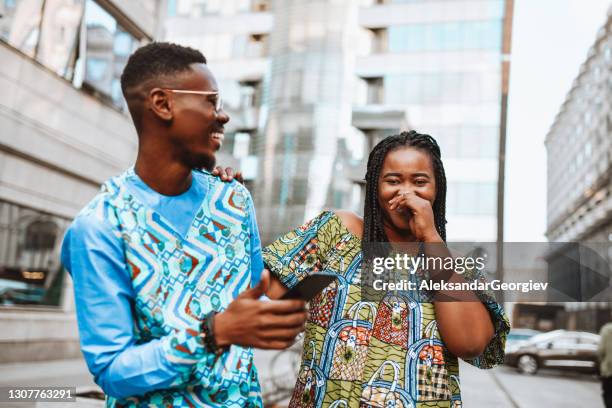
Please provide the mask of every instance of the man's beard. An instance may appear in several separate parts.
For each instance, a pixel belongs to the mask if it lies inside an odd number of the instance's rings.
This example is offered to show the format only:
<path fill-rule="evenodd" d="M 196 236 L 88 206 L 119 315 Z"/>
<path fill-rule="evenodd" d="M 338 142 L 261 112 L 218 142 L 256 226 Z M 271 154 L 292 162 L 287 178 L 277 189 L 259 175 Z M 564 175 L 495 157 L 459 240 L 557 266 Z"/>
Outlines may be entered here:
<path fill-rule="evenodd" d="M 189 161 L 190 163 L 190 167 L 194 169 L 202 169 L 211 172 L 214 168 L 216 164 L 216 159 L 215 155 L 198 155 L 196 156 L 192 156 Z"/>
<path fill-rule="evenodd" d="M 212 155 L 210 156 L 203 157 L 203 159 L 201 163 L 200 168 L 204 169 L 208 171 L 212 171 L 214 168 L 216 164 L 216 156 Z"/>

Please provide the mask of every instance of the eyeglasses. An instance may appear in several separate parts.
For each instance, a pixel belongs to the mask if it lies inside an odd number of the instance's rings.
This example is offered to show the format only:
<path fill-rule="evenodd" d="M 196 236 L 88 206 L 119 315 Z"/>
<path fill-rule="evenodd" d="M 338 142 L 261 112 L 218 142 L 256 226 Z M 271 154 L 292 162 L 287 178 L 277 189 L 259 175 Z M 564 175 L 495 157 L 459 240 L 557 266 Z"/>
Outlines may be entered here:
<path fill-rule="evenodd" d="M 210 95 L 215 95 L 216 97 L 214 101 L 215 106 L 215 110 L 218 114 L 223 108 L 223 101 L 218 91 L 203 91 L 187 90 L 167 89 L 163 89 L 166 91 L 182 94 L 187 94 Z"/>

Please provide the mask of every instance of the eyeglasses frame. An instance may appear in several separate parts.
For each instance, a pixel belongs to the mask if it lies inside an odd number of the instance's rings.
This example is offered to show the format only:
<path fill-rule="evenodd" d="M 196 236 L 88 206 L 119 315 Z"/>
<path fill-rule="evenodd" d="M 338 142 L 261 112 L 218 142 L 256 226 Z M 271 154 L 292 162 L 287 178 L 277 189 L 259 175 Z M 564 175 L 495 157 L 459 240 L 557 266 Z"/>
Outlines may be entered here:
<path fill-rule="evenodd" d="M 218 91 L 206 91 L 186 90 L 174 89 L 162 88 L 162 90 L 181 94 L 188 94 L 211 95 L 219 95 L 215 108 L 216 113 L 218 113 L 222 111 L 223 107 L 223 100 L 220 96 L 220 92 Z"/>

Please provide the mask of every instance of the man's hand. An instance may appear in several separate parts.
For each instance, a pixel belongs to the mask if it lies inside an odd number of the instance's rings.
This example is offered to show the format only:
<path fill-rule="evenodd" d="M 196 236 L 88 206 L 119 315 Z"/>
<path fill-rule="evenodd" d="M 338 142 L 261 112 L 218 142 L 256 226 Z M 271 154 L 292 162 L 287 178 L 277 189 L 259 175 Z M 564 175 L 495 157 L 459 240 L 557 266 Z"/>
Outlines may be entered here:
<path fill-rule="evenodd" d="M 216 315 L 214 325 L 216 342 L 219 348 L 233 344 L 264 349 L 285 349 L 293 344 L 296 336 L 303 331 L 307 314 L 304 301 L 298 300 L 275 300 L 263 301 L 258 299 L 268 290 L 270 283 L 269 271 L 263 270 L 261 282 L 255 287 L 247 290 L 241 294 L 231 303 L 225 311 Z"/>
<path fill-rule="evenodd" d="M 231 167 L 227 167 L 224 169 L 220 166 L 218 166 L 213 169 L 212 174 L 219 177 L 223 181 L 227 182 L 231 182 L 232 180 L 236 179 L 239 183 L 244 184 L 243 176 L 241 171 L 234 172 L 234 169 Z"/>

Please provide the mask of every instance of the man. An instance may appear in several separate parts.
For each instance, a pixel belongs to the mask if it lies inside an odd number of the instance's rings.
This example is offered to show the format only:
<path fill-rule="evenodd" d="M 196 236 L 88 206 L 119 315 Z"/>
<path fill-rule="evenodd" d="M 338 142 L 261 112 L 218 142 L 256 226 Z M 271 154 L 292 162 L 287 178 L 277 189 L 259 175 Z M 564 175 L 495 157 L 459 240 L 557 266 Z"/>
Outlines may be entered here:
<path fill-rule="evenodd" d="M 251 348 L 286 349 L 303 328 L 306 315 L 304 303 L 300 301 L 258 300 L 269 286 L 269 274 L 263 271 L 260 244 L 252 200 L 247 190 L 237 182 L 225 183 L 199 168 L 212 169 L 229 117 L 223 110 L 217 84 L 202 54 L 193 49 L 167 43 L 152 43 L 136 51 L 129 59 L 121 78 L 122 90 L 138 135 L 138 153 L 134 167 L 105 183 L 99 195 L 78 215 L 66 234 L 62 250 L 62 261 L 73 277 L 82 352 L 95 379 L 108 396 L 107 406 L 212 406 L 237 407 L 263 405 Z"/>
<path fill-rule="evenodd" d="M 604 402 L 606 408 L 612 408 L 612 322 L 604 324 L 600 331 L 600 343 L 598 347 L 598 352 L 600 363 L 599 371 L 602 383 L 602 390 Z"/>

